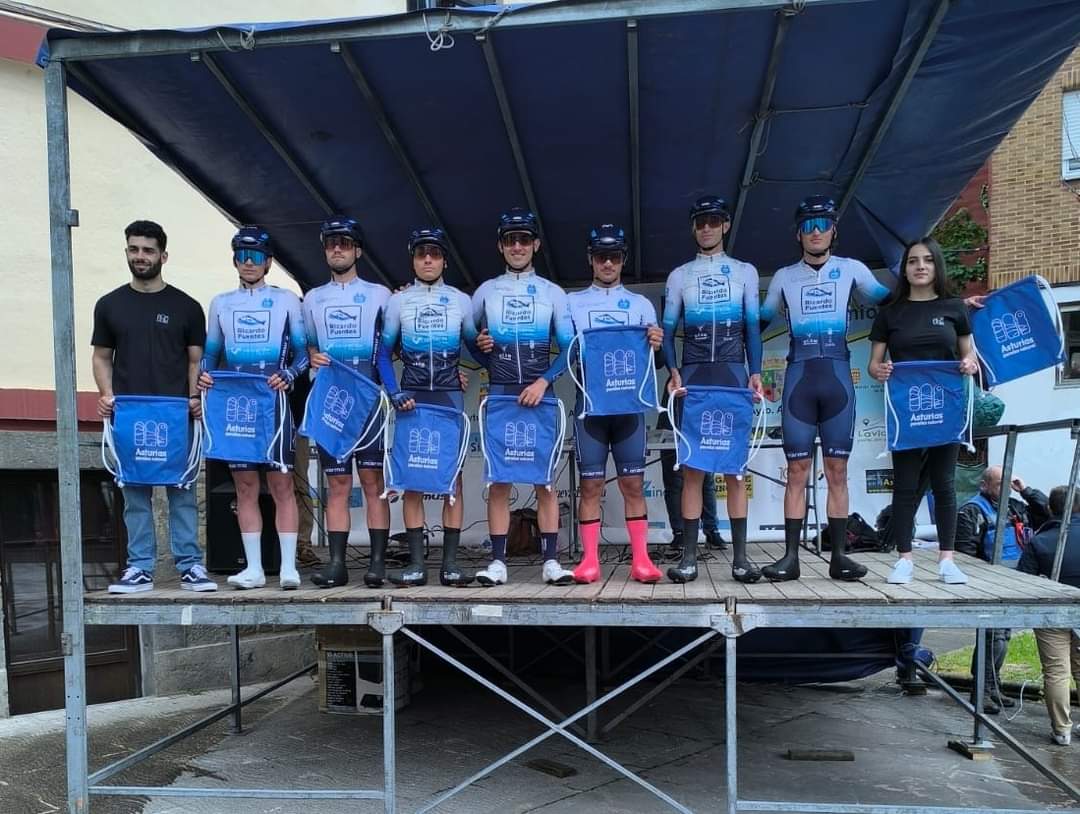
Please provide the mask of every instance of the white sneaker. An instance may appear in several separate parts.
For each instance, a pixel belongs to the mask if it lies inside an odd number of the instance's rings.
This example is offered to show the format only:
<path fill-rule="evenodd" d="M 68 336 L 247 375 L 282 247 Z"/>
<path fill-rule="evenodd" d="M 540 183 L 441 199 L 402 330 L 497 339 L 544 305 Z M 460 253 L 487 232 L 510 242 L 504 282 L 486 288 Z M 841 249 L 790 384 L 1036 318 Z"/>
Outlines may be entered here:
<path fill-rule="evenodd" d="M 574 581 L 573 572 L 563 568 L 557 560 L 553 559 L 549 559 L 544 562 L 542 573 L 543 581 L 549 584 L 560 585 L 571 585 Z"/>
<path fill-rule="evenodd" d="M 1051 739 L 1056 745 L 1067 746 L 1071 744 L 1071 731 L 1067 731 L 1063 733 L 1051 733 Z"/>
<path fill-rule="evenodd" d="M 491 586 L 504 584 L 508 582 L 507 568 L 504 562 L 500 560 L 494 560 L 485 568 L 476 573 L 476 578 L 480 585 L 491 587 Z"/>
<path fill-rule="evenodd" d="M 900 558 L 894 565 L 886 580 L 890 584 L 907 584 L 911 582 L 913 578 L 913 561 L 905 558 Z"/>
<path fill-rule="evenodd" d="M 940 580 L 947 584 L 967 584 L 968 578 L 956 564 L 952 559 L 944 559 L 939 562 L 939 576 Z"/>
<path fill-rule="evenodd" d="M 291 590 L 298 589 L 300 585 L 300 576 L 295 568 L 289 569 L 283 566 L 279 574 L 279 587 L 283 590 Z"/>
<path fill-rule="evenodd" d="M 265 575 L 262 569 L 256 569 L 246 568 L 238 574 L 227 577 L 227 583 L 239 589 L 246 589 L 261 588 L 265 586 L 266 582 Z"/>

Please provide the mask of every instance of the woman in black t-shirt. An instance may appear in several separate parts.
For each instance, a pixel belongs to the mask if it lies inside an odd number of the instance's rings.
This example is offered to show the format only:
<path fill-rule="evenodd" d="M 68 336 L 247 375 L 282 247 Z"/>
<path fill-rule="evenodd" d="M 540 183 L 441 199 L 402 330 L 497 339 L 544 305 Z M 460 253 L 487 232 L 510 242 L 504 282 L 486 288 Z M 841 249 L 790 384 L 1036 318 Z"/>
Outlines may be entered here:
<path fill-rule="evenodd" d="M 900 265 L 901 273 L 896 290 L 887 304 L 879 310 L 870 333 L 872 348 L 868 371 L 875 379 L 884 383 L 891 375 L 894 362 L 915 361 L 956 361 L 962 374 L 975 374 L 977 368 L 967 311 L 962 300 L 948 296 L 943 255 L 937 240 L 927 237 L 906 246 Z M 918 491 L 921 469 L 926 464 L 934 497 L 939 547 L 939 578 L 949 584 L 966 583 L 967 577 L 953 561 L 957 514 L 954 475 L 959 445 L 953 443 L 922 449 L 892 452 L 894 474 L 892 520 L 899 557 L 887 580 L 895 584 L 909 583 L 913 578 L 912 544 L 915 511 L 922 496 Z"/>

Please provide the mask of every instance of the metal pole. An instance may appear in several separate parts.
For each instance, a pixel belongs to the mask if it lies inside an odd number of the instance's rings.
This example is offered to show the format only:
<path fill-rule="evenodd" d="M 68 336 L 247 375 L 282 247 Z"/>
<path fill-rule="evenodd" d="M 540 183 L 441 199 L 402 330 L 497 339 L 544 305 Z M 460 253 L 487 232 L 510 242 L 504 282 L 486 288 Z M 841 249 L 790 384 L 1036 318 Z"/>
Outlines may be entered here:
<path fill-rule="evenodd" d="M 71 228 L 78 225 L 78 213 L 70 207 L 70 166 L 65 65 L 55 60 L 48 63 L 45 70 L 45 82 L 50 224 L 51 292 L 53 311 L 54 370 L 57 418 L 56 425 L 59 513 L 61 548 L 63 617 L 61 644 L 64 657 L 65 685 L 67 808 L 69 814 L 83 814 L 89 811 L 86 712 L 85 640 L 83 622 L 83 577 L 75 361 L 73 271 Z"/>
<path fill-rule="evenodd" d="M 641 225 L 640 131 L 640 105 L 638 45 L 638 24 L 636 19 L 627 19 L 626 25 L 629 131 L 631 198 L 634 261 L 633 270 L 636 281 L 643 280 L 642 249 L 643 237 Z"/>
<path fill-rule="evenodd" d="M 396 741 L 395 732 L 396 678 L 394 633 L 383 633 L 382 647 L 383 651 L 383 716 L 384 810 L 385 814 L 395 814 L 396 808 Z"/>
<path fill-rule="evenodd" d="M 585 632 L 585 668 L 586 702 L 589 706 L 595 702 L 597 695 L 597 628 L 590 625 Z M 593 710 L 586 718 L 586 740 L 592 743 L 598 742 L 599 738 L 597 713 Z"/>
<path fill-rule="evenodd" d="M 1004 530 L 1008 514 L 1009 498 L 1011 491 L 1011 479 L 1017 440 L 1017 433 L 1015 428 L 1011 428 L 1007 435 L 1006 446 L 1002 468 L 1002 476 L 1000 493 L 998 499 L 998 509 L 995 524 L 995 539 L 991 562 L 995 565 L 1000 564 L 1004 539 Z"/>
<path fill-rule="evenodd" d="M 1063 509 L 1051 577 L 1055 581 L 1060 581 L 1060 572 L 1064 553 L 1067 542 L 1069 526 L 1072 518 L 1072 510 L 1077 488 L 1077 481 L 1080 476 L 1080 433 L 1075 433 L 1076 439 L 1073 458 L 1065 504 Z"/>
<path fill-rule="evenodd" d="M 241 679 L 241 663 L 239 626 L 233 625 L 230 632 L 233 659 L 232 672 L 232 702 L 234 707 L 232 733 L 239 735 L 242 731 Z"/>
<path fill-rule="evenodd" d="M 736 678 L 737 638 L 729 635 L 726 639 L 725 660 L 725 742 L 727 782 L 726 786 L 727 814 L 736 814 L 738 805 L 737 733 Z"/>
<path fill-rule="evenodd" d="M 975 697 L 974 706 L 978 712 L 982 712 L 985 693 L 986 638 L 987 628 L 977 628 L 976 635 L 975 653 L 976 657 L 976 674 L 974 678 Z M 981 729 L 982 723 L 980 715 L 975 715 L 973 721 L 973 742 L 980 745 L 984 739 Z"/>
<path fill-rule="evenodd" d="M 321 456 L 317 454 L 317 448 L 314 442 L 305 438 L 305 442 L 309 444 L 309 461 L 313 456 L 317 463 L 317 494 L 319 518 L 318 531 L 318 543 L 320 548 L 327 547 L 325 499 L 328 488 L 324 471 L 324 467 Z M 308 473 L 304 473 L 306 478 Z"/>
<path fill-rule="evenodd" d="M 568 515 L 570 550 L 572 556 L 577 556 L 580 552 L 578 528 L 577 524 L 578 516 L 577 506 L 578 492 L 576 485 L 577 478 L 576 474 L 575 455 L 571 450 L 568 454 L 568 476 L 569 506 Z"/>

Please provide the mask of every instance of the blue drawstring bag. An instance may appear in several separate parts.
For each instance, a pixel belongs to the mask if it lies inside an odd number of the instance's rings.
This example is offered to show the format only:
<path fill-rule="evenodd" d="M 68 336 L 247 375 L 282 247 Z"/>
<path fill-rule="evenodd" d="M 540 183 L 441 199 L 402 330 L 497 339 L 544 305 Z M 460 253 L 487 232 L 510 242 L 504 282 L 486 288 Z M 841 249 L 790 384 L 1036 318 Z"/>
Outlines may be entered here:
<path fill-rule="evenodd" d="M 765 410 L 759 411 L 757 432 L 754 432 L 754 410 L 752 392 L 746 388 L 688 385 L 674 427 L 676 455 L 676 468 L 685 465 L 702 472 L 742 476 L 764 438 Z M 752 444 L 752 433 L 759 437 L 756 446 Z"/>
<path fill-rule="evenodd" d="M 570 368 L 571 376 L 582 395 L 582 410 L 578 417 L 638 414 L 650 409 L 659 409 L 656 374 L 652 350 L 647 341 L 647 328 L 642 326 L 624 326 L 587 329 L 573 337 L 569 350 L 577 344 L 581 378 L 577 377 L 574 364 Z"/>
<path fill-rule="evenodd" d="M 287 471 L 285 460 L 286 443 L 285 422 L 289 420 L 285 393 L 271 390 L 265 375 L 225 370 L 211 371 L 215 385 L 203 394 L 203 425 L 205 457 L 232 463 L 274 464 L 282 471 Z"/>
<path fill-rule="evenodd" d="M 545 398 L 536 407 L 525 407 L 518 404 L 516 395 L 490 395 L 481 402 L 478 410 L 481 450 L 485 464 L 485 479 L 487 483 L 527 483 L 551 487 L 556 467 L 562 448 L 566 425 L 565 411 L 561 401 L 555 398 Z"/>
<path fill-rule="evenodd" d="M 962 442 L 971 448 L 970 439 L 973 405 L 973 390 L 966 376 L 959 371 L 958 363 L 954 361 L 910 361 L 893 363 L 893 372 L 885 384 L 886 439 L 889 451 L 920 449 Z"/>
<path fill-rule="evenodd" d="M 1065 347 L 1060 312 L 1050 293 L 1050 285 L 1040 276 L 1030 276 L 988 294 L 984 307 L 973 311 L 970 318 L 976 352 L 983 369 L 987 384 L 992 387 L 1044 369 L 1062 364 L 1065 360 Z"/>
<path fill-rule="evenodd" d="M 452 503 L 454 499 L 454 485 L 466 457 L 470 432 L 470 422 L 465 414 L 451 407 L 418 403 L 412 410 L 395 412 L 392 446 L 387 448 L 384 458 L 385 493 L 410 491 L 438 495 L 449 495 Z"/>
<path fill-rule="evenodd" d="M 317 371 L 305 408 L 304 418 L 298 433 L 314 440 L 322 450 L 340 463 L 348 459 L 354 452 L 374 444 L 386 428 L 388 401 L 381 388 L 375 382 L 346 365 L 331 358 L 331 363 Z M 381 420 L 378 432 L 368 432 Z M 361 446 L 361 442 L 366 436 L 369 440 Z"/>
<path fill-rule="evenodd" d="M 168 397 L 126 395 L 115 397 L 113 418 L 104 422 L 102 437 L 102 463 L 119 485 L 189 487 L 198 476 L 201 459 L 201 424 L 196 422 L 192 432 L 189 416 L 188 400 L 181 397 Z"/>

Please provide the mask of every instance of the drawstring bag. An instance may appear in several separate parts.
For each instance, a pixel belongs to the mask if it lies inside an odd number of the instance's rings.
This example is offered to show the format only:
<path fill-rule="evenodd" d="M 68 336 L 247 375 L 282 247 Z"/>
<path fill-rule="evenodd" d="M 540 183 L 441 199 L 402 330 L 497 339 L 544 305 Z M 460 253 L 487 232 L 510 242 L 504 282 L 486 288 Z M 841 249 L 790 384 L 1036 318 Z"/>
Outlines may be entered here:
<path fill-rule="evenodd" d="M 393 492 L 411 491 L 442 496 L 447 495 L 454 501 L 454 486 L 467 454 L 471 426 L 468 417 L 460 411 L 451 407 L 418 403 L 410 411 L 398 411 L 394 416 L 393 445 L 387 445 L 384 457 L 385 496 Z"/>
<path fill-rule="evenodd" d="M 1034 274 L 991 293 L 986 297 L 984 307 L 973 311 L 970 318 L 976 352 L 990 387 L 1020 378 L 1043 369 L 1063 364 L 1065 357 L 1065 343 L 1060 312 L 1053 298 L 1049 282 Z"/>
<path fill-rule="evenodd" d="M 121 488 L 128 485 L 188 488 L 198 477 L 202 451 L 201 423 L 190 424 L 187 398 L 125 395 L 115 397 L 113 418 L 104 422 L 102 437 L 102 462 Z"/>
<path fill-rule="evenodd" d="M 910 361 L 893 363 L 893 370 L 884 387 L 887 449 L 892 451 L 927 448 L 962 442 L 972 451 L 971 435 L 973 406 L 973 384 L 959 369 L 956 361 Z"/>
<path fill-rule="evenodd" d="M 676 459 L 675 469 L 685 465 L 700 471 L 741 477 L 764 439 L 765 411 L 760 409 L 755 429 L 752 392 L 746 388 L 688 385 L 674 427 Z M 752 443 L 752 435 L 756 437 L 756 443 Z"/>
<path fill-rule="evenodd" d="M 550 491 L 565 434 L 566 420 L 564 406 L 558 398 L 546 397 L 536 407 L 525 407 L 518 404 L 517 395 L 489 395 L 481 403 L 478 410 L 480 429 L 481 452 L 485 463 L 485 483 L 527 483 L 546 486 Z"/>
<path fill-rule="evenodd" d="M 582 395 L 582 410 L 578 417 L 638 414 L 650 409 L 660 409 L 653 352 L 647 340 L 647 328 L 639 326 L 591 328 L 575 335 L 568 348 L 569 354 L 577 345 L 581 377 L 579 381 L 574 365 L 570 365 L 570 374 Z"/>
<path fill-rule="evenodd" d="M 288 471 L 285 461 L 286 443 L 285 422 L 289 420 L 285 391 L 273 391 L 265 375 L 216 369 L 212 372 L 214 386 L 202 394 L 205 453 L 206 458 L 235 463 L 273 464 L 283 472 Z"/>
<path fill-rule="evenodd" d="M 341 463 L 357 451 L 373 445 L 385 432 L 389 408 L 389 402 L 379 385 L 350 367 L 331 358 L 331 364 L 318 370 L 305 407 L 304 416 L 299 433 L 314 440 L 325 453 Z M 370 431 L 378 424 L 379 429 L 375 433 Z"/>

